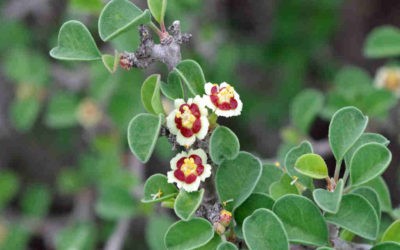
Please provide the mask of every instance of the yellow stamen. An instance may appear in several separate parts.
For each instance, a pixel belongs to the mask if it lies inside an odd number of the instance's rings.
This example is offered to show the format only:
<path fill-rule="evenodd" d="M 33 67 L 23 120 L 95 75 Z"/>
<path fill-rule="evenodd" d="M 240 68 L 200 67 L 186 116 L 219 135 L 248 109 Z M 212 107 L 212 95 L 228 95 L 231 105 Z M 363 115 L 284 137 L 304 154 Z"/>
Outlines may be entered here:
<path fill-rule="evenodd" d="M 151 194 L 152 200 L 154 200 L 158 198 L 162 198 L 161 197 L 163 193 L 160 188 L 157 193 L 153 194 Z"/>
<path fill-rule="evenodd" d="M 279 168 L 280 166 L 280 164 L 277 160 L 274 164 L 275 166 Z"/>
<path fill-rule="evenodd" d="M 193 158 L 186 158 L 184 161 L 184 163 L 181 168 L 181 171 L 185 174 L 183 175 L 188 176 L 192 174 L 195 174 L 197 169 L 197 165 L 195 163 Z"/>
<path fill-rule="evenodd" d="M 233 99 L 234 95 L 234 88 L 229 85 L 224 88 L 218 93 L 218 97 L 219 103 L 229 102 L 232 97 Z"/>
<path fill-rule="evenodd" d="M 398 89 L 400 86 L 400 77 L 398 73 L 396 71 L 392 70 L 388 70 L 388 72 L 385 81 L 385 87 L 388 89 L 393 91 Z"/>
<path fill-rule="evenodd" d="M 186 128 L 191 129 L 192 128 L 195 121 L 196 121 L 196 117 L 192 114 L 188 106 L 184 106 L 183 108 L 184 112 L 182 113 L 179 111 L 176 112 L 176 117 L 182 119 L 182 126 Z"/>

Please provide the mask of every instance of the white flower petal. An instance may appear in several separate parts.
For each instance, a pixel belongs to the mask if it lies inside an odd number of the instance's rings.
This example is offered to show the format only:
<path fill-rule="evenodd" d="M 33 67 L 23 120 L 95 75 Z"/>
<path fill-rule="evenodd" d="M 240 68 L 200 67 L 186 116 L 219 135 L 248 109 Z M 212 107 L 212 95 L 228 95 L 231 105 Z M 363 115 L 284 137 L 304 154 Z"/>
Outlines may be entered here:
<path fill-rule="evenodd" d="M 166 119 L 166 123 L 167 127 L 170 131 L 172 134 L 176 135 L 178 133 L 178 129 L 177 129 L 175 121 L 175 117 L 177 110 L 173 110 L 167 117 Z"/>
<path fill-rule="evenodd" d="M 187 153 L 184 151 L 183 151 L 179 153 L 174 157 L 170 160 L 170 165 L 172 170 L 178 169 L 177 168 L 177 162 L 183 157 L 187 157 Z"/>
<path fill-rule="evenodd" d="M 198 106 L 200 110 L 205 108 L 206 104 L 204 99 L 200 96 L 198 95 L 197 94 L 193 100 L 193 103 L 197 104 L 197 106 Z"/>
<path fill-rule="evenodd" d="M 200 185 L 200 178 L 196 178 L 196 179 L 193 183 L 189 184 L 183 182 L 182 184 L 182 188 L 188 192 L 192 192 L 197 191 Z"/>
<path fill-rule="evenodd" d="M 208 132 L 209 126 L 209 122 L 207 117 L 203 116 L 200 117 L 201 123 L 201 127 L 200 131 L 196 134 L 197 138 L 201 140 L 202 139 L 204 139 Z"/>
<path fill-rule="evenodd" d="M 199 177 L 201 181 L 205 181 L 205 179 L 211 176 L 211 167 L 212 169 L 211 165 L 207 164 L 202 165 L 204 166 L 204 171 Z"/>
<path fill-rule="evenodd" d="M 176 139 L 179 144 L 183 146 L 188 147 L 192 145 L 195 141 L 197 136 L 193 135 L 190 137 L 185 137 L 181 134 L 180 130 L 177 134 L 177 135 Z"/>
<path fill-rule="evenodd" d="M 209 82 L 207 83 L 206 83 L 204 87 L 205 87 L 205 92 L 208 96 L 209 95 L 211 94 L 211 90 L 213 87 L 215 85 Z"/>
<path fill-rule="evenodd" d="M 207 107 L 213 111 L 217 108 L 216 107 L 212 102 L 210 96 L 204 95 L 203 98 L 204 102 Z"/>
<path fill-rule="evenodd" d="M 187 102 L 185 102 L 189 105 L 191 105 L 193 102 L 193 98 L 189 98 Z"/>
<path fill-rule="evenodd" d="M 222 82 L 219 87 L 220 89 L 226 87 L 231 85 L 225 82 Z"/>
<path fill-rule="evenodd" d="M 178 109 L 179 109 L 180 106 L 186 102 L 182 99 L 175 99 L 174 104 L 175 108 Z"/>
<path fill-rule="evenodd" d="M 207 163 L 207 156 L 204 150 L 199 148 L 200 149 L 192 150 L 194 149 L 189 150 L 188 155 L 190 155 L 194 154 L 199 156 L 202 160 L 203 165 Z"/>

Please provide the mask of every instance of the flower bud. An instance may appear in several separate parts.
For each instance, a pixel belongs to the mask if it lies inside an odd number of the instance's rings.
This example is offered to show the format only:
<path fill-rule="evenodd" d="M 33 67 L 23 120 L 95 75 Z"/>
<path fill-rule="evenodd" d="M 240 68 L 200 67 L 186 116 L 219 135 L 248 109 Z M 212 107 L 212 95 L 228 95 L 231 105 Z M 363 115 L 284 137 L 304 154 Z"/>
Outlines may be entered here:
<path fill-rule="evenodd" d="M 220 211 L 220 217 L 219 221 L 224 227 L 228 227 L 231 221 L 232 217 L 232 213 L 224 209 Z"/>

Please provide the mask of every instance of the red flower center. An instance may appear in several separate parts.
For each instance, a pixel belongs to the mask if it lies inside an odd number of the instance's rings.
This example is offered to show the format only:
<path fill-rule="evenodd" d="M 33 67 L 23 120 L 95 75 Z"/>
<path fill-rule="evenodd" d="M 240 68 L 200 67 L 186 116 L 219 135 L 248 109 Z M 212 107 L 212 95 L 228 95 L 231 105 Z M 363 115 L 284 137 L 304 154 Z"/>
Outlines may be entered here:
<path fill-rule="evenodd" d="M 234 97 L 234 91 L 232 87 L 231 86 L 227 86 L 222 88 L 218 90 L 218 86 L 213 86 L 211 89 L 211 93 L 210 98 L 212 103 L 218 108 L 222 110 L 233 110 L 237 108 L 238 104 L 237 100 Z"/>
<path fill-rule="evenodd" d="M 189 184 L 193 183 L 196 179 L 199 176 L 203 173 L 204 169 L 201 158 L 197 155 L 191 155 L 188 157 L 184 157 L 180 158 L 177 162 L 177 168 L 174 172 L 174 176 L 179 180 Z"/>
<path fill-rule="evenodd" d="M 178 110 L 175 117 L 175 122 L 176 126 L 184 137 L 190 137 L 194 134 L 198 133 L 200 131 L 201 127 L 201 122 L 200 118 L 201 114 L 198 105 L 194 103 L 190 105 L 186 104 L 181 105 Z"/>

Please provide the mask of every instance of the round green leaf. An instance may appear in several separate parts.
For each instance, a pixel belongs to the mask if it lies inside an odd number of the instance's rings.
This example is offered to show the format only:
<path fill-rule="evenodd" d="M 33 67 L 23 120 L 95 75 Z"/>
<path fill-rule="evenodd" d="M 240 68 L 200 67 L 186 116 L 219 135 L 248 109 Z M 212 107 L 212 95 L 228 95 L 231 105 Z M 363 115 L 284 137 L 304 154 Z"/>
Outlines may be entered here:
<path fill-rule="evenodd" d="M 367 182 L 382 174 L 386 169 L 388 167 L 391 160 L 391 153 L 386 147 L 381 144 L 375 143 L 369 143 L 360 147 L 354 154 L 350 162 L 350 177 L 352 185 L 359 185 Z"/>
<path fill-rule="evenodd" d="M 236 245 L 230 242 L 226 242 L 228 241 L 224 242 L 223 242 L 218 245 L 217 250 L 236 250 L 238 249 Z"/>
<path fill-rule="evenodd" d="M 174 209 L 177 216 L 183 220 L 187 221 L 188 220 L 189 220 L 196 211 L 201 203 L 203 198 L 204 193 L 204 189 L 194 192 L 187 192 L 183 190 L 181 190 L 176 198 L 174 205 Z"/>
<path fill-rule="evenodd" d="M 400 220 L 396 220 L 386 229 L 382 237 L 381 242 L 391 241 L 392 242 L 400 243 Z"/>
<path fill-rule="evenodd" d="M 179 76 L 185 84 L 187 87 L 189 91 L 193 96 L 197 95 L 201 95 L 205 93 L 204 90 L 205 79 L 203 71 L 201 67 L 196 61 L 192 60 L 183 60 L 178 64 L 174 70 Z"/>
<path fill-rule="evenodd" d="M 309 153 L 313 153 L 312 145 L 307 141 L 304 141 L 300 144 L 290 149 L 285 156 L 284 165 L 287 170 L 288 174 L 292 177 L 296 176 L 297 178 L 298 176 L 298 181 L 302 183 L 304 185 L 309 188 L 313 188 L 313 179 L 300 173 L 295 169 L 295 164 L 298 158 L 303 155 Z"/>
<path fill-rule="evenodd" d="M 379 220 L 381 217 L 381 210 L 379 200 L 379 198 L 377 194 L 372 188 L 368 187 L 359 187 L 351 191 L 352 193 L 361 195 L 363 197 L 371 204 L 375 211 Z"/>
<path fill-rule="evenodd" d="M 157 140 L 159 136 L 159 133 L 163 119 L 163 114 L 158 116 L 150 114 L 139 114 L 133 118 L 130 122 L 128 126 L 128 143 L 130 148 L 132 152 L 140 161 L 144 163 L 148 161 L 154 149 Z"/>
<path fill-rule="evenodd" d="M 204 250 L 217 249 L 218 246 L 222 241 L 221 237 L 216 233 L 214 233 L 214 237 L 204 245 L 198 248 L 194 248 L 197 250 Z"/>
<path fill-rule="evenodd" d="M 262 170 L 261 161 L 249 153 L 245 152 L 240 152 L 236 158 L 232 160 L 224 160 L 217 170 L 215 178 L 216 188 L 219 198 L 221 202 L 230 201 L 227 205 L 227 209 L 230 210 L 237 207 L 247 199 L 253 191 L 261 175 Z"/>
<path fill-rule="evenodd" d="M 383 145 L 386 146 L 389 144 L 389 140 L 388 140 L 383 136 L 379 134 L 373 133 L 365 133 L 361 135 L 361 136 L 355 143 L 348 151 L 345 155 L 344 159 L 345 159 L 346 166 L 350 166 L 350 161 L 356 150 L 358 149 L 365 144 L 372 142 L 375 142 Z"/>
<path fill-rule="evenodd" d="M 167 178 L 165 175 L 159 174 L 155 174 L 150 177 L 147 180 L 144 185 L 144 197 L 141 202 L 147 203 L 160 202 L 168 199 L 173 197 L 178 193 L 178 189 L 173 184 L 169 183 L 168 184 Z"/>
<path fill-rule="evenodd" d="M 260 193 L 253 193 L 237 208 L 236 208 L 234 212 L 234 216 L 235 220 L 240 228 L 242 224 L 246 217 L 250 216 L 254 211 L 260 208 L 272 209 L 273 203 L 274 205 L 274 200 L 270 197 L 267 195 Z"/>
<path fill-rule="evenodd" d="M 371 250 L 399 250 L 400 248 L 400 244 L 393 242 L 383 242 L 385 243 L 381 243 L 371 248 Z"/>
<path fill-rule="evenodd" d="M 305 134 L 307 134 L 310 126 L 322 108 L 323 107 L 324 97 L 321 92 L 313 89 L 306 89 L 299 93 L 294 99 L 291 106 L 291 116 L 292 122 L 299 130 Z"/>
<path fill-rule="evenodd" d="M 46 187 L 42 185 L 37 184 L 29 187 L 23 194 L 20 204 L 24 214 L 35 217 L 44 217 L 47 213 L 49 209 L 51 202 L 51 195 L 50 190 Z"/>
<path fill-rule="evenodd" d="M 269 190 L 269 192 L 272 198 L 276 200 L 277 199 L 287 194 L 299 194 L 299 192 L 297 188 L 294 184 L 292 184 L 293 179 L 288 175 L 287 174 L 283 174 L 280 180 L 271 184 Z"/>
<path fill-rule="evenodd" d="M 323 179 L 329 177 L 328 172 L 327 166 L 325 162 L 321 156 L 316 154 L 311 153 L 309 154 L 305 154 L 298 158 L 295 164 L 295 169 L 302 174 L 310 177 L 316 179 Z"/>
<path fill-rule="evenodd" d="M 102 55 L 102 61 L 105 68 L 111 73 L 113 73 L 117 70 L 119 58 L 119 55 L 117 51 L 116 50 L 114 56 L 106 54 Z"/>
<path fill-rule="evenodd" d="M 279 168 L 273 164 L 264 164 L 262 168 L 262 173 L 260 178 L 253 192 L 257 192 L 262 193 L 269 194 L 270 185 L 275 182 L 280 180 L 281 176 L 283 175 L 283 171 Z"/>
<path fill-rule="evenodd" d="M 75 60 L 82 61 L 101 60 L 101 55 L 99 50 L 92 36 L 89 31 L 84 24 L 78 21 L 72 20 L 64 23 L 60 29 L 58 37 L 58 45 L 50 51 L 50 55 L 54 58 L 62 60 Z"/>
<path fill-rule="evenodd" d="M 243 225 L 243 233 L 247 246 L 251 249 L 280 250 L 289 249 L 288 237 L 283 225 L 279 218 L 271 211 L 263 208 L 259 208 L 261 209 L 256 210 L 253 214 L 245 219 Z"/>
<path fill-rule="evenodd" d="M 379 176 L 368 182 L 361 185 L 361 186 L 365 186 L 370 187 L 378 194 L 379 201 L 381 209 L 385 212 L 389 212 L 392 211 L 392 207 L 390 195 L 389 190 L 384 180 L 381 176 Z"/>
<path fill-rule="evenodd" d="M 179 99 L 179 98 L 183 99 L 184 97 L 184 92 L 180 77 L 177 72 L 173 71 L 171 71 L 168 76 L 167 83 L 161 83 L 161 90 L 164 95 L 168 98 L 172 100 Z"/>
<path fill-rule="evenodd" d="M 11 104 L 10 109 L 11 121 L 15 128 L 21 132 L 25 132 L 31 129 L 35 122 L 39 113 L 41 104 L 34 96 L 29 98 L 20 100 L 18 99 L 14 100 Z"/>
<path fill-rule="evenodd" d="M 339 110 L 333 115 L 329 128 L 329 143 L 336 160 L 338 162 L 342 161 L 343 157 L 359 138 L 364 131 L 367 125 L 368 121 L 368 117 L 364 116 L 361 111 L 354 107 L 346 107 Z"/>
<path fill-rule="evenodd" d="M 166 10 L 167 4 L 167 0 L 147 0 L 147 3 L 151 13 L 156 21 L 161 24 L 164 24 L 164 18 Z"/>
<path fill-rule="evenodd" d="M 322 246 L 328 243 L 328 230 L 327 225 L 319 209 L 307 198 L 297 195 L 293 195 L 289 194 L 282 197 L 276 201 L 273 207 L 274 213 L 280 218 L 283 223 L 290 242 L 303 244 L 307 244 L 319 246 Z"/>
<path fill-rule="evenodd" d="M 100 189 L 100 194 L 96 202 L 95 209 L 97 214 L 104 219 L 115 220 L 123 218 L 128 218 L 134 214 L 136 206 L 136 204 L 131 193 L 130 193 L 128 189 L 115 186 L 107 186 Z"/>
<path fill-rule="evenodd" d="M 235 158 L 239 154 L 240 146 L 239 141 L 236 135 L 228 128 L 224 126 L 220 126 L 215 129 L 210 138 L 209 146 L 210 152 L 210 156 L 213 162 L 217 164 L 221 164 L 221 162 L 225 159 L 231 160 Z"/>
<path fill-rule="evenodd" d="M 98 28 L 100 37 L 103 41 L 107 41 L 112 39 L 126 31 L 133 26 L 149 23 L 151 20 L 150 14 L 148 10 L 145 10 L 144 12 L 131 2 L 127 0 L 112 0 L 105 6 L 101 13 L 99 17 L 98 24 Z"/>
<path fill-rule="evenodd" d="M 160 88 L 160 75 L 158 74 L 153 74 L 148 77 L 143 83 L 141 90 L 141 97 L 142 103 L 145 108 L 149 113 L 158 114 L 163 114 L 164 112 L 163 106 L 161 101 Z"/>
<path fill-rule="evenodd" d="M 0 210 L 1 210 L 6 206 L 8 202 L 10 202 L 13 197 L 17 194 L 19 188 L 20 182 L 17 175 L 13 172 L 4 170 L 0 170 Z"/>
<path fill-rule="evenodd" d="M 325 216 L 327 221 L 332 223 L 345 229 L 367 239 L 374 240 L 376 239 L 378 232 L 378 218 L 375 211 L 373 207 L 365 198 L 360 195 L 356 194 L 347 194 L 342 197 L 342 199 L 339 210 L 336 214 L 331 214 L 327 213 Z"/>
<path fill-rule="evenodd" d="M 80 224 L 75 224 L 71 226 L 64 228 L 58 233 L 55 241 L 56 249 L 62 250 L 81 249 L 94 249 L 96 241 L 96 228 L 92 224 L 88 223 L 78 223 Z"/>
<path fill-rule="evenodd" d="M 214 235 L 214 231 L 212 225 L 207 220 L 200 218 L 194 218 L 189 221 L 179 221 L 173 224 L 168 230 L 166 234 L 164 239 L 165 245 L 169 250 L 187 250 L 202 246 L 212 239 Z"/>
<path fill-rule="evenodd" d="M 46 125 L 52 128 L 64 128 L 73 126 L 77 124 L 77 115 L 76 115 L 79 103 L 77 96 L 71 93 L 65 92 L 61 92 L 55 94 L 52 96 L 47 108 L 47 112 L 45 117 L 45 121 Z"/>
<path fill-rule="evenodd" d="M 337 184 L 335 189 L 333 193 L 327 190 L 321 189 L 317 189 L 313 191 L 313 196 L 314 200 L 319 207 L 323 210 L 330 213 L 336 213 L 338 212 L 342 196 L 344 183 L 343 185 L 343 179 L 340 179 Z"/>
<path fill-rule="evenodd" d="M 380 26 L 382 27 L 375 28 L 368 36 L 365 43 L 364 48 L 364 55 L 367 57 L 372 58 L 395 57 L 400 55 L 400 31 L 397 27 L 389 26 Z"/>
<path fill-rule="evenodd" d="M 165 234 L 170 226 L 175 222 L 169 217 L 165 215 L 160 215 L 152 214 L 148 219 L 148 223 L 146 227 L 146 241 L 151 250 L 164 250 L 166 249 L 163 241 Z"/>

